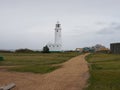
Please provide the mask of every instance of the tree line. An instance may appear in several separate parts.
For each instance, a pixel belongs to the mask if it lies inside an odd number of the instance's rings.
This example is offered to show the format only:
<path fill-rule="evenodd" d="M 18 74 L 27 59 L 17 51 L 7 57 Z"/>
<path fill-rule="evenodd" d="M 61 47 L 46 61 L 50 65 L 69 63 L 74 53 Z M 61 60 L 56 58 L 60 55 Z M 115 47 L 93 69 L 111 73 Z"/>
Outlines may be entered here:
<path fill-rule="evenodd" d="M 21 49 L 17 49 L 13 51 L 9 50 L 0 50 L 0 53 L 49 53 L 49 48 L 46 46 L 44 46 L 42 51 L 35 50 L 27 49 L 29 48 Z"/>

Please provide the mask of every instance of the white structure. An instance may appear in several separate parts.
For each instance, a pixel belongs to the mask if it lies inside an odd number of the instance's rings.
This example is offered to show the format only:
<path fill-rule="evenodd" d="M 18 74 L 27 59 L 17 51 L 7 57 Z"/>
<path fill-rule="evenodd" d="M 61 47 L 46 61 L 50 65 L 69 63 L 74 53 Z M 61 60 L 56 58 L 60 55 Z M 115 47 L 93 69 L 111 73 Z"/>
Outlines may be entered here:
<path fill-rule="evenodd" d="M 47 45 L 49 49 L 49 51 L 61 51 L 62 47 L 62 43 L 61 32 L 61 26 L 59 25 L 61 25 L 58 21 L 55 27 L 55 40 L 54 44 L 50 43 L 47 44 Z"/>

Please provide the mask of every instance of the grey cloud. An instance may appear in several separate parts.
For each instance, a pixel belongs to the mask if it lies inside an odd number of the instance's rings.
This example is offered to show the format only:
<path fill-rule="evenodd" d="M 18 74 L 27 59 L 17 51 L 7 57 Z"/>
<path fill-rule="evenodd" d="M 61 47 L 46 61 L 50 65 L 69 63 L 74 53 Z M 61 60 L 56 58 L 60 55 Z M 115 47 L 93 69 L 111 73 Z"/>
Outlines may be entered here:
<path fill-rule="evenodd" d="M 115 25 L 119 25 L 120 24 L 116 22 L 113 22 L 109 24 L 113 26 Z"/>
<path fill-rule="evenodd" d="M 94 24 L 99 25 L 104 25 L 113 26 L 120 25 L 120 23 L 118 22 L 97 22 Z"/>
<path fill-rule="evenodd" d="M 107 23 L 103 22 L 97 22 L 94 24 L 99 25 L 105 25 Z"/>
<path fill-rule="evenodd" d="M 112 26 L 106 27 L 102 29 L 97 32 L 99 34 L 109 34 L 120 33 L 120 25 L 114 24 L 110 25 Z"/>

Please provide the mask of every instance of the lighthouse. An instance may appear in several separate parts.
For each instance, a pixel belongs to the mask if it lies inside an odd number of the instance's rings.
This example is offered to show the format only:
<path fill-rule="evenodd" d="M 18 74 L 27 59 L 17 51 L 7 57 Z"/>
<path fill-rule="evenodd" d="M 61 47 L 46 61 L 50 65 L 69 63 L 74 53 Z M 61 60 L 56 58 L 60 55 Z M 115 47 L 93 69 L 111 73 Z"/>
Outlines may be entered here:
<path fill-rule="evenodd" d="M 62 51 L 62 37 L 61 32 L 62 28 L 61 30 L 61 23 L 60 25 L 59 20 L 55 25 L 55 39 L 54 43 L 48 43 L 47 46 L 49 49 L 49 51 L 54 52 L 58 52 Z"/>
<path fill-rule="evenodd" d="M 61 33 L 61 24 L 58 22 L 60 21 L 58 21 L 55 27 L 55 44 L 62 44 Z"/>

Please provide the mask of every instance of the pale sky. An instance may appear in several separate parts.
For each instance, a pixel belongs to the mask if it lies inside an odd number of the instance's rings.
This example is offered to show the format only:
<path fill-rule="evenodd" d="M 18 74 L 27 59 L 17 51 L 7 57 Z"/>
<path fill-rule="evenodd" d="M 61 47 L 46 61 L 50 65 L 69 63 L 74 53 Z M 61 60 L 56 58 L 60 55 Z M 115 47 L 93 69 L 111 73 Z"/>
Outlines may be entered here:
<path fill-rule="evenodd" d="M 113 42 L 120 42 L 120 34 L 119 36 L 120 30 L 120 0 L 0 0 L 0 49 L 17 49 L 22 48 L 37 49 L 41 49 L 49 42 L 54 42 L 54 30 L 56 22 L 59 21 L 61 24 L 62 31 L 62 35 L 63 49 L 73 49 L 81 47 L 92 46 L 96 44 L 100 44 L 104 45 L 109 48 L 109 44 Z"/>

